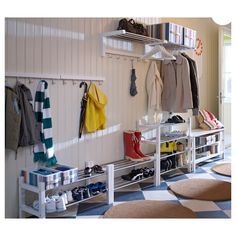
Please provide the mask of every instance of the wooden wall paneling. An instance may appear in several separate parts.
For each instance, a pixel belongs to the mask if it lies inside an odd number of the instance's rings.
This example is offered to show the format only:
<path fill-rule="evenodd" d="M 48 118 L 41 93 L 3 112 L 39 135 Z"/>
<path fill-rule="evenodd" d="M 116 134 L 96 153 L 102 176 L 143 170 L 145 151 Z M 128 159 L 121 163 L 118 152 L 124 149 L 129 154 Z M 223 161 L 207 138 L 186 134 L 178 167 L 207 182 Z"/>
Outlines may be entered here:
<path fill-rule="evenodd" d="M 42 32 L 42 73 L 48 73 L 50 70 L 51 63 L 50 58 L 50 37 L 51 33 L 50 20 L 49 18 L 43 18 L 42 27 L 43 27 Z"/>
<path fill-rule="evenodd" d="M 17 20 L 17 51 L 16 55 L 17 59 L 17 72 L 25 72 L 25 21 L 26 20 L 19 18 Z"/>
<path fill-rule="evenodd" d="M 50 21 L 50 50 L 49 48 L 50 54 L 50 59 L 49 57 L 50 63 L 50 67 L 48 73 L 54 74 L 58 74 L 58 19 L 56 18 L 51 18 Z M 52 118 L 53 135 L 53 139 L 54 145 L 57 143 L 58 139 L 58 129 L 59 125 L 57 113 L 58 105 L 59 107 L 57 92 L 58 85 L 57 81 L 53 80 L 48 80 L 48 83 L 50 91 L 51 114 Z"/>
<path fill-rule="evenodd" d="M 26 30 L 25 45 L 26 56 L 26 60 L 25 65 L 26 63 L 25 70 L 27 71 L 31 71 L 31 73 L 34 66 L 34 24 L 32 20 L 33 19 L 28 19 L 25 25 Z"/>
<path fill-rule="evenodd" d="M 5 50 L 6 58 L 7 58 L 5 68 L 6 66 L 6 72 L 11 71 L 16 71 L 17 69 L 17 30 L 17 23 L 16 19 L 12 18 L 7 18 L 6 21 L 7 30 L 6 45 L 6 52 Z"/>
<path fill-rule="evenodd" d="M 34 20 L 35 24 L 34 29 L 34 65 L 33 72 L 36 73 L 42 73 L 42 32 L 43 28 L 42 23 L 42 19 L 40 18 L 35 18 Z"/>

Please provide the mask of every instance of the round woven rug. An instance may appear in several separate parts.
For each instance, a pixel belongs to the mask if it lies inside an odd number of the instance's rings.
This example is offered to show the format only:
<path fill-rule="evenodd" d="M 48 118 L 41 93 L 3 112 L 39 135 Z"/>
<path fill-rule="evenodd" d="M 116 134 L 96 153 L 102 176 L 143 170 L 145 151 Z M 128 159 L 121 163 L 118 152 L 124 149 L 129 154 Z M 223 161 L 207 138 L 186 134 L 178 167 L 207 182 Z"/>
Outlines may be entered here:
<path fill-rule="evenodd" d="M 170 203 L 167 201 L 144 200 L 138 200 L 136 201 L 131 201 L 120 204 L 112 207 L 107 211 L 105 213 L 103 217 L 104 218 L 196 218 L 196 217 L 195 213 L 191 210 L 185 207 L 180 204 Z"/>
<path fill-rule="evenodd" d="M 217 201 L 230 200 L 231 198 L 231 183 L 225 181 L 212 179 L 185 179 L 176 182 L 170 185 L 169 188 L 176 194 L 183 197 L 188 198 L 202 200 Z"/>
<path fill-rule="evenodd" d="M 218 174 L 227 176 L 231 176 L 231 164 L 229 163 L 222 163 L 224 164 L 219 164 L 211 168 L 211 170 L 217 173 Z"/>

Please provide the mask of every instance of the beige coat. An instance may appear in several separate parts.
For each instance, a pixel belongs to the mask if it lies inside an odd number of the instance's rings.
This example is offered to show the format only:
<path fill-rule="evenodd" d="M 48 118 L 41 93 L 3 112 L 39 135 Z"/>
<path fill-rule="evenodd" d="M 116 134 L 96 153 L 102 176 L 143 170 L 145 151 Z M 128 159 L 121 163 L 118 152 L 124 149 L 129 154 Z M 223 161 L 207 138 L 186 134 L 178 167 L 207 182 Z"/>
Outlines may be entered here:
<path fill-rule="evenodd" d="M 151 120 L 155 115 L 155 113 L 158 113 L 162 111 L 162 104 L 161 99 L 163 87 L 163 83 L 155 61 L 152 61 L 150 64 L 147 74 L 146 79 L 146 89 L 148 96 L 148 115 Z"/>
<path fill-rule="evenodd" d="M 162 105 L 163 111 L 174 112 L 187 112 L 187 109 L 192 109 L 193 107 L 191 87 L 190 80 L 190 73 L 189 66 L 188 62 L 186 58 L 179 54 L 176 57 L 176 61 L 164 61 L 162 65 L 163 90 L 162 97 Z"/>

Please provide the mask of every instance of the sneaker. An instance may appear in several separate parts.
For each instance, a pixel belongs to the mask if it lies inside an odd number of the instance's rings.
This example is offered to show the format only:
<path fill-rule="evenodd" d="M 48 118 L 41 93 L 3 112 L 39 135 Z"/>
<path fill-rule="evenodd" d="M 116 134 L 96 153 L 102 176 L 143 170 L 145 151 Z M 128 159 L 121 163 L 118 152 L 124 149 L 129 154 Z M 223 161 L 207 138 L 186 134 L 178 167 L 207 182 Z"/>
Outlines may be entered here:
<path fill-rule="evenodd" d="M 143 175 L 143 171 L 142 173 L 141 169 L 136 169 L 138 170 L 132 170 L 129 174 L 120 176 L 122 177 L 122 179 L 130 181 L 133 181 L 142 179 Z"/>
<path fill-rule="evenodd" d="M 46 209 L 46 213 L 50 213 L 55 212 L 57 211 L 56 206 L 56 200 L 54 198 L 50 198 L 48 197 L 44 200 L 46 201 L 45 204 Z"/>
<path fill-rule="evenodd" d="M 68 202 L 72 202 L 73 201 L 72 192 L 70 191 L 66 191 L 67 199 Z"/>
<path fill-rule="evenodd" d="M 33 203 L 33 208 L 38 211 L 39 209 L 39 201 L 37 200 L 36 199 Z"/>
<path fill-rule="evenodd" d="M 60 196 L 62 196 L 64 198 L 65 204 L 68 204 L 68 201 L 66 192 L 62 192 Z"/>
<path fill-rule="evenodd" d="M 66 209 L 65 201 L 63 197 L 61 196 L 59 196 L 56 200 L 56 211 L 59 212 L 67 210 Z"/>

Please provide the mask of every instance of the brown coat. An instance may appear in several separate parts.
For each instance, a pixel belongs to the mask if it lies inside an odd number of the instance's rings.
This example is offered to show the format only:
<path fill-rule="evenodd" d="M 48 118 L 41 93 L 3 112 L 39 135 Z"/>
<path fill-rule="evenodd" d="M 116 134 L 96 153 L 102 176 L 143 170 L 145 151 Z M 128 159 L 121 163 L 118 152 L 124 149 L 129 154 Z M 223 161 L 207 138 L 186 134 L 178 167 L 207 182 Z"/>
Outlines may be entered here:
<path fill-rule="evenodd" d="M 162 107 L 163 111 L 182 113 L 183 112 L 187 112 L 187 109 L 192 109 L 193 107 L 191 87 L 190 80 L 190 73 L 189 66 L 188 62 L 186 58 L 179 54 L 176 57 L 176 61 L 165 60 L 162 64 L 162 72 L 163 84 L 162 103 Z"/>

